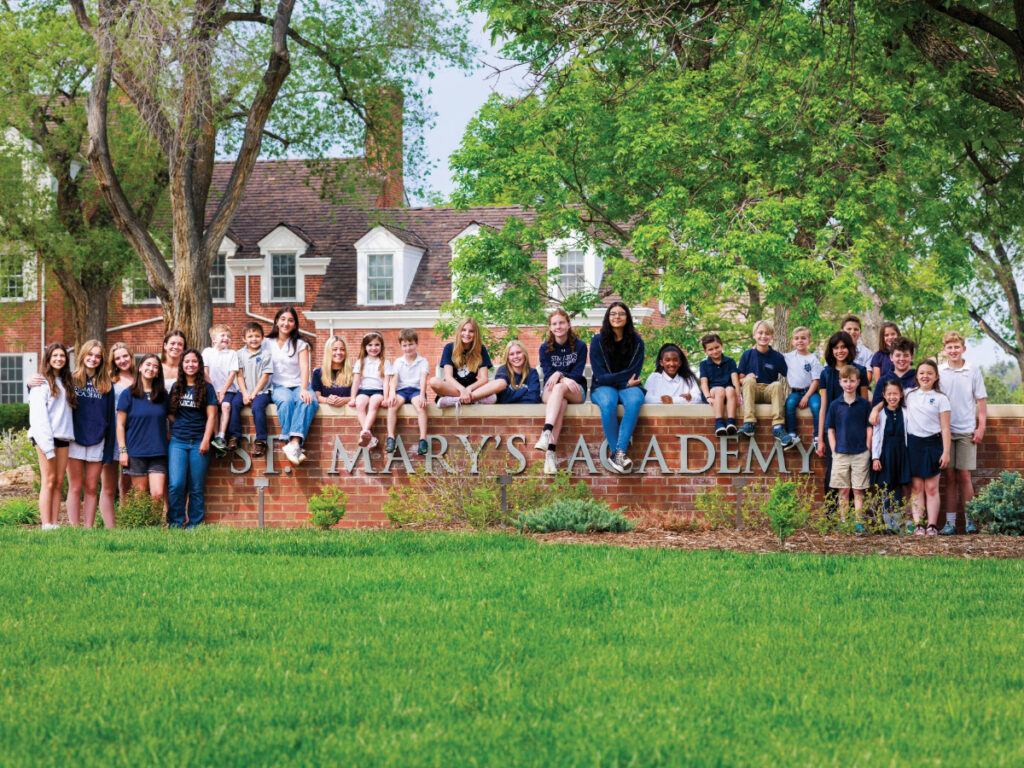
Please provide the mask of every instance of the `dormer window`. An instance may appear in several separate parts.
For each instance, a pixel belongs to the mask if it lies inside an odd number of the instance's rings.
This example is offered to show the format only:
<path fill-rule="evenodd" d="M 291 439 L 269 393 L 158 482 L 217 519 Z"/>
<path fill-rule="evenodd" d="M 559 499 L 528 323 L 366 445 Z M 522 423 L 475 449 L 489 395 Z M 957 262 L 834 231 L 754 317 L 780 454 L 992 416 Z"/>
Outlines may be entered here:
<path fill-rule="evenodd" d="M 574 294 L 586 291 L 596 292 L 600 286 L 603 276 L 603 260 L 593 245 L 576 233 L 568 237 L 550 242 L 547 251 L 547 266 L 549 271 L 558 270 L 557 281 L 553 281 L 552 294 L 557 300 L 563 300 Z"/>
<path fill-rule="evenodd" d="M 385 225 L 377 225 L 355 243 L 357 258 L 357 291 L 356 304 L 361 305 L 393 306 L 405 304 L 421 259 L 426 250 L 426 245 L 415 233 Z"/>
<path fill-rule="evenodd" d="M 578 249 L 571 249 L 559 255 L 559 286 L 562 297 L 566 297 L 584 290 L 588 287 L 585 276 L 585 251 Z"/>
<path fill-rule="evenodd" d="M 290 303 L 301 304 L 305 302 L 305 277 L 325 274 L 330 258 L 305 255 L 312 243 L 299 232 L 281 223 L 257 243 L 263 262 L 261 281 L 261 303 Z"/>
<path fill-rule="evenodd" d="M 295 252 L 274 252 L 270 254 L 271 260 L 271 301 L 293 301 L 296 297 L 296 260 L 297 256 Z"/>

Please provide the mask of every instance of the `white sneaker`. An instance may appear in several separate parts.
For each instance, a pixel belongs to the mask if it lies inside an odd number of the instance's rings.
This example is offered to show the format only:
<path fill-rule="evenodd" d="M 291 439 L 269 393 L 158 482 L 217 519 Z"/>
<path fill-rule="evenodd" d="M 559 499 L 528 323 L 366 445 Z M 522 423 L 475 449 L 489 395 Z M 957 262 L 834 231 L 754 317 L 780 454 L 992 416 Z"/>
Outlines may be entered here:
<path fill-rule="evenodd" d="M 440 408 L 456 407 L 462 403 L 458 397 L 450 396 L 444 396 L 437 400 L 436 405 Z"/>
<path fill-rule="evenodd" d="M 492 394 L 481 399 L 477 402 L 481 404 L 492 404 L 496 402 L 496 395 Z"/>
<path fill-rule="evenodd" d="M 368 450 L 376 447 L 379 443 L 378 439 L 371 435 L 370 439 L 366 447 Z"/>
<path fill-rule="evenodd" d="M 294 466 L 298 466 L 301 462 L 301 448 L 295 443 L 289 442 L 282 450 L 289 462 Z"/>
<path fill-rule="evenodd" d="M 554 451 L 545 451 L 545 459 L 543 473 L 546 475 L 556 475 L 558 472 L 557 460 Z"/>
<path fill-rule="evenodd" d="M 43 523 L 41 526 L 40 530 L 44 531 L 51 530 L 55 529 L 57 526 L 53 524 L 49 524 Z"/>
<path fill-rule="evenodd" d="M 550 443 L 552 434 L 550 430 L 544 430 L 534 446 L 536 450 L 546 451 Z"/>

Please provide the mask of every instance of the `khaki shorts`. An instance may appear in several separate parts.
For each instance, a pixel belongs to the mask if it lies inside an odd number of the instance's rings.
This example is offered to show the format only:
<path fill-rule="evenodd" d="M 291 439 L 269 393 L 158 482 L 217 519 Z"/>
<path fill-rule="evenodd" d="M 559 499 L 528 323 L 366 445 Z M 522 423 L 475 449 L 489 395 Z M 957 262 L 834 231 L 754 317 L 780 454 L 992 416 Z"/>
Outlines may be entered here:
<path fill-rule="evenodd" d="M 870 451 L 866 450 L 858 454 L 847 454 L 837 453 L 833 455 L 832 466 L 830 478 L 830 487 L 834 489 L 842 489 L 851 488 L 855 490 L 866 490 L 870 484 Z"/>
<path fill-rule="evenodd" d="M 950 462 L 948 466 L 952 469 L 974 471 L 977 467 L 977 444 L 970 441 L 974 433 L 953 433 L 951 437 L 950 454 Z"/>

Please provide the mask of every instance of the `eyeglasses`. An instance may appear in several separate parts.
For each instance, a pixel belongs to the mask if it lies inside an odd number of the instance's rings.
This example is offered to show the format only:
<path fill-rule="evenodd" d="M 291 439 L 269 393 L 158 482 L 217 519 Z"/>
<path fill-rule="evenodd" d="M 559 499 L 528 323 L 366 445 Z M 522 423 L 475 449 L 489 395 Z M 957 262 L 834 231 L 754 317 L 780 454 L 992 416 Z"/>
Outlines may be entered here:
<path fill-rule="evenodd" d="M 627 317 L 627 314 L 624 312 L 618 311 L 620 312 L 611 312 L 609 313 L 609 317 Z"/>

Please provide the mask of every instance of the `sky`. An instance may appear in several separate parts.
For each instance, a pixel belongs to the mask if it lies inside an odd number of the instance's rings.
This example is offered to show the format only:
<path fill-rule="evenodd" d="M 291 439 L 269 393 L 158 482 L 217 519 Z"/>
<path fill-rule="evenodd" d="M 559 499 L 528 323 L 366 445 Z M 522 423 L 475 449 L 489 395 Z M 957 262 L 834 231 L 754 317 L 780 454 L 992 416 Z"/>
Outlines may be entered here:
<path fill-rule="evenodd" d="M 499 64 L 501 60 L 489 44 L 489 37 L 484 30 L 484 16 L 479 14 L 472 17 L 469 36 L 480 52 L 479 59 L 485 66 L 469 73 L 451 68 L 436 71 L 427 98 L 427 104 L 437 115 L 433 125 L 424 131 L 425 149 L 433 168 L 424 180 L 424 187 L 447 198 L 454 188 L 447 159 L 458 147 L 468 122 L 493 92 L 509 95 L 518 92 L 521 84 L 517 79 L 516 71 L 496 77 L 492 65 Z M 988 337 L 968 342 L 967 361 L 986 366 L 1005 360 L 1012 360 Z M 424 205 L 426 200 L 413 198 L 409 201 L 413 205 Z M 452 0 L 444 0 L 446 6 L 454 9 L 457 3 Z"/>

